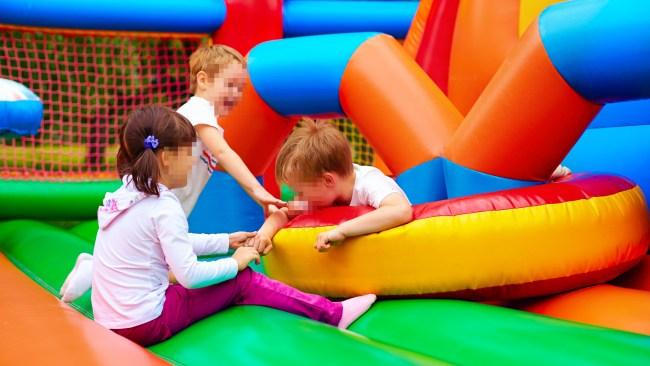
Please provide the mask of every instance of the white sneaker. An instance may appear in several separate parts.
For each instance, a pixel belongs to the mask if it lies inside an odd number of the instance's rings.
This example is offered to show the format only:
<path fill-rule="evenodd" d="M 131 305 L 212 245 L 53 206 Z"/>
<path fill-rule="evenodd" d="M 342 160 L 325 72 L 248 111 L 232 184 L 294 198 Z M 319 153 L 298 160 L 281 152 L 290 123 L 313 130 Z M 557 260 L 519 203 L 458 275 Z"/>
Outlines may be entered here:
<path fill-rule="evenodd" d="M 60 295 L 62 296 L 61 300 L 67 303 L 72 302 L 80 297 L 91 288 L 92 282 L 93 259 L 92 255 L 85 253 L 81 253 L 78 257 L 72 270 L 69 274 L 64 282 L 60 291 Z"/>

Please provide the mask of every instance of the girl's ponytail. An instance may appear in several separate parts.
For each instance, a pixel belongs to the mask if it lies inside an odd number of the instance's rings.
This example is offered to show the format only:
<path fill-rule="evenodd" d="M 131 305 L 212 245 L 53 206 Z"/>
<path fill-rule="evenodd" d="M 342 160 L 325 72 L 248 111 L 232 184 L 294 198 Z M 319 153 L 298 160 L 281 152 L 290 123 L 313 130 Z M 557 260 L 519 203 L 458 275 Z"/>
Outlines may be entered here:
<path fill-rule="evenodd" d="M 196 140 L 196 134 L 194 128 L 187 119 L 167 107 L 152 105 L 135 110 L 129 116 L 126 123 L 120 128 L 119 135 L 120 147 L 117 156 L 117 166 L 120 176 L 130 175 L 136 189 L 147 194 L 156 195 L 160 193 L 158 183 L 160 178 L 161 168 L 157 154 L 163 149 L 173 149 L 182 146 L 191 146 Z"/>
<path fill-rule="evenodd" d="M 159 195 L 158 182 L 160 175 L 160 166 L 154 150 L 150 149 L 145 149 L 133 163 L 131 171 L 132 180 L 136 188 L 137 189 L 142 192 L 153 195 Z"/>

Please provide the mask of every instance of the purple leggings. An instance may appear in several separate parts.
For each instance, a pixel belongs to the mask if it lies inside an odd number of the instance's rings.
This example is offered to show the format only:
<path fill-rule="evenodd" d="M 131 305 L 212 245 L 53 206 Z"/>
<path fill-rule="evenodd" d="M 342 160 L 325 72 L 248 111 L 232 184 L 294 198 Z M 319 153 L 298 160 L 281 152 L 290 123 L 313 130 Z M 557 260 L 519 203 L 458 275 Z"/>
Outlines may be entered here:
<path fill-rule="evenodd" d="M 155 344 L 167 339 L 197 321 L 232 305 L 256 305 L 265 306 L 282 310 L 336 326 L 342 317 L 342 307 L 341 303 L 331 301 L 321 296 L 305 293 L 253 271 L 249 267 L 239 273 L 234 279 L 211 286 L 197 289 L 187 289 L 180 285 L 170 285 L 166 291 L 162 313 L 159 317 L 146 323 L 130 328 L 112 330 L 117 333 L 143 346 Z"/>

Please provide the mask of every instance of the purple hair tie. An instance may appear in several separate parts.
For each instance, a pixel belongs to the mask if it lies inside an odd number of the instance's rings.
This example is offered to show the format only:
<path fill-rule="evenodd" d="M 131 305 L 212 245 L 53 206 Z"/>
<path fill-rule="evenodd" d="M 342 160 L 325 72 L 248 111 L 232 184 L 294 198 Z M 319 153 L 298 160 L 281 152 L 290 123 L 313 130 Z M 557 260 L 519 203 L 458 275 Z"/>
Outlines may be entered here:
<path fill-rule="evenodd" d="M 149 149 L 154 150 L 159 146 L 159 140 L 153 135 L 148 135 L 144 140 L 144 145 L 145 149 Z"/>

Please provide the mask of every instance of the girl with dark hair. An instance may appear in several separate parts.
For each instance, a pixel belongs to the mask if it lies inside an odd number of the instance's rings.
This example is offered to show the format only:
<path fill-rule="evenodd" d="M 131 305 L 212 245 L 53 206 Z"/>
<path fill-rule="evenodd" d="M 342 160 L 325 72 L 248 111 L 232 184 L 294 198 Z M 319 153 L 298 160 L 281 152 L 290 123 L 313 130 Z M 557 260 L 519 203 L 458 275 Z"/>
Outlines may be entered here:
<path fill-rule="evenodd" d="M 120 131 L 120 148 L 118 154 L 118 168 L 124 184 L 115 192 L 107 194 L 98 212 L 99 229 L 94 250 L 94 257 L 92 302 L 95 320 L 102 325 L 144 346 L 156 343 L 166 339 L 200 319 L 232 305 L 256 305 L 272 307 L 340 327 L 345 328 L 366 311 L 375 300 L 375 295 L 362 296 L 339 302 L 333 302 L 321 296 L 304 293 L 253 271 L 248 267 L 249 261 L 259 261 L 259 251 L 265 249 L 244 245 L 255 233 L 213 234 L 190 234 L 184 212 L 178 199 L 170 190 L 185 186 L 192 166 L 192 144 L 197 140 L 193 127 L 185 118 L 167 107 L 151 106 L 134 111 Z M 197 260 L 197 255 L 224 254 L 231 248 L 236 249 L 232 257 L 206 262 Z M 179 284 L 169 284 L 168 271 L 174 275 Z"/>

